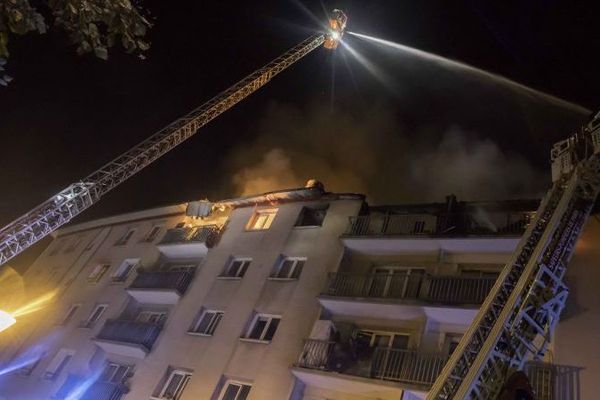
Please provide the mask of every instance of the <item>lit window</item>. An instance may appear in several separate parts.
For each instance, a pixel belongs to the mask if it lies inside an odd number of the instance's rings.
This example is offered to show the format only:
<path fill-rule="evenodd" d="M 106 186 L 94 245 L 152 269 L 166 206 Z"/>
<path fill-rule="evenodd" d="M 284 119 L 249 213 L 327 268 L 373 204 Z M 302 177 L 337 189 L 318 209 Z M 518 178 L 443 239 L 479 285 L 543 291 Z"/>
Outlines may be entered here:
<path fill-rule="evenodd" d="M 250 385 L 235 381 L 231 380 L 228 380 L 223 387 L 219 396 L 217 400 L 246 400 L 251 389 Z"/>
<path fill-rule="evenodd" d="M 220 276 L 223 277 L 239 278 L 243 277 L 251 262 L 251 258 L 231 258 Z"/>
<path fill-rule="evenodd" d="M 188 382 L 191 377 L 191 373 L 177 369 L 169 368 L 163 379 L 164 383 L 160 385 L 154 396 L 155 398 L 167 400 L 179 400 Z"/>
<path fill-rule="evenodd" d="M 53 380 L 57 378 L 68 363 L 75 353 L 74 350 L 62 348 L 58 352 L 49 364 L 43 376 L 44 379 Z"/>
<path fill-rule="evenodd" d="M 256 210 L 252 216 L 247 226 L 247 230 L 264 230 L 269 229 L 277 213 L 278 209 L 263 209 L 261 210 Z"/>
<path fill-rule="evenodd" d="M 67 325 L 72 319 L 80 307 L 80 305 L 79 304 L 75 304 L 71 306 L 65 315 L 61 323 L 61 325 Z"/>
<path fill-rule="evenodd" d="M 152 227 L 144 239 L 144 242 L 152 242 L 156 239 L 162 228 L 162 226 L 158 225 L 156 225 Z"/>
<path fill-rule="evenodd" d="M 98 283 L 109 269 L 111 265 L 105 264 L 99 264 L 94 267 L 92 271 L 88 276 L 87 281 L 91 283 Z"/>
<path fill-rule="evenodd" d="M 305 258 L 291 257 L 281 257 L 274 269 L 271 275 L 272 278 L 291 279 L 298 279 L 301 273 L 304 264 L 306 260 Z"/>
<path fill-rule="evenodd" d="M 130 377 L 129 372 L 132 367 L 128 365 L 123 365 L 115 363 L 109 362 L 106 366 L 99 380 L 105 382 L 109 382 L 119 384 L 123 383 Z"/>
<path fill-rule="evenodd" d="M 204 310 L 190 331 L 192 332 L 204 335 L 213 335 L 218 325 L 225 312 L 213 310 Z"/>
<path fill-rule="evenodd" d="M 152 324 L 163 325 L 167 318 L 167 311 L 142 311 L 136 316 L 136 321 L 139 322 Z"/>
<path fill-rule="evenodd" d="M 246 334 L 245 338 L 249 339 L 253 339 L 263 341 L 271 341 L 276 331 L 280 321 L 281 316 L 266 314 L 256 314 L 253 318 L 249 327 Z"/>
<path fill-rule="evenodd" d="M 117 245 L 123 245 L 127 244 L 135 232 L 136 230 L 135 228 L 131 228 L 114 244 Z"/>
<path fill-rule="evenodd" d="M 314 205 L 312 206 L 304 206 L 301 211 L 296 222 L 295 226 L 301 226 L 308 227 L 306 226 L 317 227 L 322 226 L 324 220 L 327 213 L 328 205 Z"/>
<path fill-rule="evenodd" d="M 124 282 L 127 278 L 131 272 L 139 263 L 139 259 L 125 259 L 121 264 L 112 276 L 112 282 Z"/>
<path fill-rule="evenodd" d="M 101 304 L 95 307 L 92 312 L 88 318 L 84 323 L 82 326 L 88 328 L 90 328 L 94 326 L 99 320 L 109 305 Z"/>

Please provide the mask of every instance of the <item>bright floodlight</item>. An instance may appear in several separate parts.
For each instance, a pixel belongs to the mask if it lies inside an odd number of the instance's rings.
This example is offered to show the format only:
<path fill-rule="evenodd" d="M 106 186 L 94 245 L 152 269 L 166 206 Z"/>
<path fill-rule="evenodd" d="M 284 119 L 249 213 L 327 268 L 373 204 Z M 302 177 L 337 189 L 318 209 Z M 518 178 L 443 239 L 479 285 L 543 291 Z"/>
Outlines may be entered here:
<path fill-rule="evenodd" d="M 331 31 L 331 37 L 335 40 L 337 40 L 341 37 L 340 36 L 339 32 L 335 31 Z"/>
<path fill-rule="evenodd" d="M 4 311 L 0 310 L 0 332 L 1 332 L 16 323 L 16 321 L 14 317 L 10 314 Z"/>

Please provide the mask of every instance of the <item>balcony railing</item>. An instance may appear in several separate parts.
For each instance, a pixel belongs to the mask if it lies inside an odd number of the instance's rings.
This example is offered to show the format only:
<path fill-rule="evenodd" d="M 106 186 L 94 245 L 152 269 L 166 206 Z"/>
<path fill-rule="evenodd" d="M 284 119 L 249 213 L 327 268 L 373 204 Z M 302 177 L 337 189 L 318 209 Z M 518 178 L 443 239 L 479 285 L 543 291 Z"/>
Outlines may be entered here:
<path fill-rule="evenodd" d="M 203 226 L 187 228 L 175 228 L 167 230 L 164 236 L 159 243 L 158 245 L 184 243 L 206 243 L 207 247 L 212 246 L 217 237 L 220 230 L 217 225 L 207 225 Z"/>
<path fill-rule="evenodd" d="M 140 272 L 132 283 L 128 288 L 135 289 L 172 289 L 178 292 L 179 295 L 183 295 L 187 289 L 194 276 L 195 270 L 194 268 L 177 271 L 158 271 Z"/>
<path fill-rule="evenodd" d="M 378 379 L 421 385 L 431 385 L 440 373 L 447 358 L 439 354 L 428 354 L 413 350 L 406 350 L 386 348 L 368 348 L 360 354 L 348 344 L 320 340 L 308 339 L 296 364 L 299 367 L 324 370 L 369 378 Z"/>
<path fill-rule="evenodd" d="M 161 324 L 146 323 L 134 321 L 113 319 L 114 320 L 107 320 L 95 339 L 130 344 L 144 347 L 147 351 L 151 350 L 154 343 L 158 337 L 162 328 Z"/>
<path fill-rule="evenodd" d="M 331 273 L 324 291 L 323 295 L 342 297 L 380 298 L 417 300 L 432 303 L 457 304 L 481 304 L 495 283 L 496 277 L 431 276 L 425 275 L 388 274 Z"/>
<path fill-rule="evenodd" d="M 426 353 L 415 350 L 406 350 L 387 348 L 370 348 L 359 351 L 348 343 L 342 343 L 330 341 L 307 339 L 295 366 L 303 368 L 335 372 L 343 374 L 423 386 L 428 387 L 432 385 L 443 369 L 448 357 L 438 353 Z M 581 400 L 579 372 L 582 368 L 535 362 L 526 363 L 524 371 L 529 379 L 537 400 Z"/>
<path fill-rule="evenodd" d="M 520 235 L 525 231 L 533 216 L 534 212 L 517 212 L 513 213 L 499 212 L 483 213 L 453 215 L 415 214 L 402 214 L 388 215 L 376 214 L 364 216 L 350 217 L 349 224 L 344 236 L 448 236 L 473 235 Z"/>
<path fill-rule="evenodd" d="M 129 392 L 129 388 L 125 385 L 120 383 L 116 383 L 103 381 L 97 381 L 89 387 L 89 389 L 85 392 L 81 398 L 81 400 L 120 400 L 123 396 Z"/>
<path fill-rule="evenodd" d="M 121 383 L 115 383 L 104 381 L 98 381 L 91 383 L 89 378 L 82 377 L 77 375 L 69 374 L 66 379 L 57 392 L 52 398 L 54 400 L 63 400 L 76 398 L 80 400 L 120 400 L 129 390 L 125 384 Z"/>

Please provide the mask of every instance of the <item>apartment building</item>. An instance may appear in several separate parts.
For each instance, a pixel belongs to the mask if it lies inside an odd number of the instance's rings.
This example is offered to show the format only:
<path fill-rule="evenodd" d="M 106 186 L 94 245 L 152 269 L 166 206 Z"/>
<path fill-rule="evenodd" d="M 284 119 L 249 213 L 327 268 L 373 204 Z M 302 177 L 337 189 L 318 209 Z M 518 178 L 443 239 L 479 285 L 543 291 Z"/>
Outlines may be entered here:
<path fill-rule="evenodd" d="M 195 202 L 136 212 L 75 225 L 63 229 L 27 272 L 24 280 L 30 285 L 59 288 L 55 304 L 24 323 L 15 342 L 1 350 L 4 374 L 0 376 L 0 399 L 75 399 L 98 400 L 141 399 L 272 400 L 375 400 L 423 398 L 476 313 L 537 207 L 537 201 L 463 203 L 451 196 L 443 203 L 406 206 L 369 207 L 363 195 L 327 193 L 319 182 L 311 181 L 306 187 L 217 202 Z M 557 392 L 579 389 L 580 368 L 534 363 L 527 370 L 537 392 L 555 400 Z M 553 361 L 562 353 L 553 349 Z M 569 351 L 562 351 L 570 363 Z"/>

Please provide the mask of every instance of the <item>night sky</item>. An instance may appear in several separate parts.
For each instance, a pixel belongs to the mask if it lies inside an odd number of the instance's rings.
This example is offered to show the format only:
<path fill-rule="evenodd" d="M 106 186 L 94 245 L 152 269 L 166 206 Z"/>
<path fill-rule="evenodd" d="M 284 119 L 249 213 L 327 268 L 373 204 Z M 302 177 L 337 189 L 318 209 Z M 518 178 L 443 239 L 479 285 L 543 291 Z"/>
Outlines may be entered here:
<path fill-rule="evenodd" d="M 15 78 L 8 88 L 0 88 L 0 131 L 2 135 L 0 222 L 6 223 L 134 145 L 312 34 L 318 27 L 310 14 L 324 20 L 324 9 L 342 8 L 349 14 L 348 30 L 389 40 L 471 64 L 594 110 L 600 105 L 600 75 L 593 61 L 600 45 L 596 15 L 586 2 L 532 1 L 406 1 L 326 1 L 323 9 L 321 1 L 149 1 L 143 2 L 155 19 L 149 38 L 152 44 L 144 61 L 114 48 L 107 61 L 77 55 L 62 32 L 54 30 L 47 34 L 11 38 L 8 72 Z M 346 35 L 345 40 L 381 72 L 377 80 L 342 47 L 335 54 L 321 48 L 276 78 L 269 85 L 205 127 L 200 133 L 110 194 L 79 220 L 200 198 L 217 199 L 231 197 L 260 186 L 245 187 L 245 181 L 261 182 L 268 170 L 275 175 L 273 184 L 302 185 L 307 178 L 319 178 L 332 190 L 366 192 L 374 203 L 441 200 L 450 190 L 463 198 L 531 197 L 539 195 L 549 180 L 549 149 L 554 142 L 572 133 L 588 116 L 432 63 Z"/>

